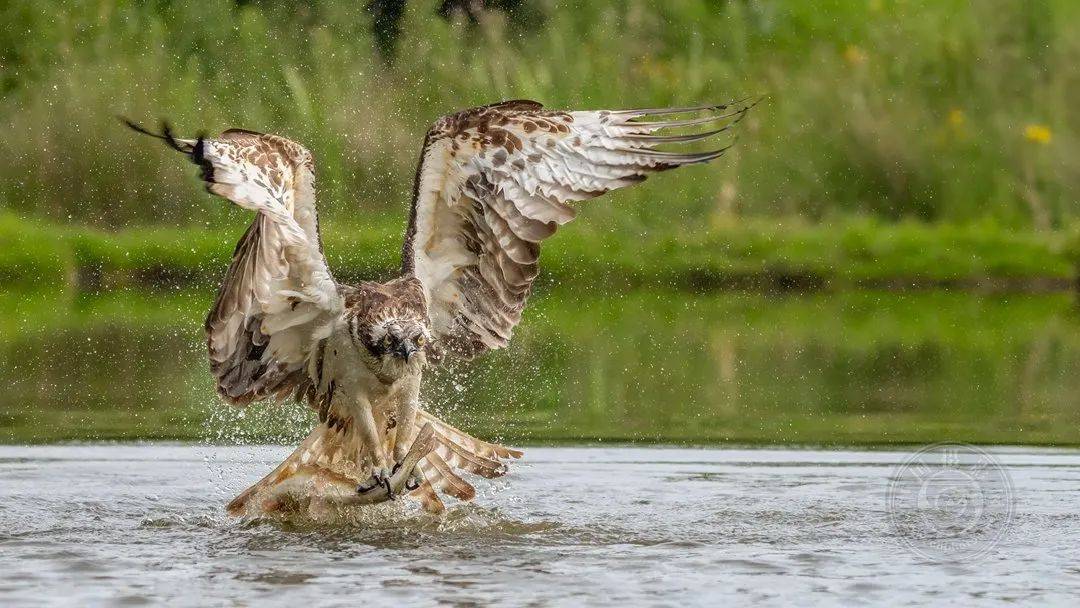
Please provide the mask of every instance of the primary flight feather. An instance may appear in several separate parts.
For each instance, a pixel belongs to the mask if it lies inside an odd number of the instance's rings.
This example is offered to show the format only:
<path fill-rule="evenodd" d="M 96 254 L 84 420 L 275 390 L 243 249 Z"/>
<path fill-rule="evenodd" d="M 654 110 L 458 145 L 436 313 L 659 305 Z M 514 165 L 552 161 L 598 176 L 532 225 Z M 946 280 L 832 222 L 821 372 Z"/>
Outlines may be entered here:
<path fill-rule="evenodd" d="M 320 423 L 281 466 L 229 503 L 230 513 L 251 515 L 332 505 L 371 504 L 407 493 L 433 513 L 444 509 L 439 492 L 469 501 L 476 492 L 459 472 L 495 477 L 506 473 L 505 461 L 522 453 L 477 439 L 421 410 L 418 399 L 423 368 L 447 356 L 470 358 L 509 343 L 537 275 L 541 243 L 576 215 L 575 203 L 645 180 L 649 174 L 718 158 L 728 146 L 703 152 L 661 151 L 659 145 L 679 145 L 715 137 L 740 121 L 754 104 L 746 101 L 700 107 L 611 111 L 545 111 L 537 101 L 515 100 L 465 110 L 438 120 L 426 134 L 417 169 L 399 277 L 385 283 L 340 284 L 333 279 L 323 254 L 315 198 L 315 170 L 312 155 L 301 145 L 278 136 L 232 128 L 215 138 L 177 139 L 166 125 L 156 134 L 129 122 L 132 129 L 161 139 L 199 165 L 209 191 L 257 214 L 238 245 L 205 325 L 211 369 L 221 397 L 236 406 L 267 398 L 297 397 L 318 412 Z"/>

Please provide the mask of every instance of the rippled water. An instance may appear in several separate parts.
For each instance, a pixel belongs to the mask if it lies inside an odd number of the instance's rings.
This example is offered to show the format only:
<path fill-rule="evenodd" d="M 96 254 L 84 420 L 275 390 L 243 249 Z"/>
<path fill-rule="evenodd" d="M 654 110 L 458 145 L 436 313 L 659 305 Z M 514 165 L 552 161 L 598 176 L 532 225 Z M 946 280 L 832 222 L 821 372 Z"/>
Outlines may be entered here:
<path fill-rule="evenodd" d="M 1013 478 L 1016 514 L 1003 541 L 982 560 L 936 563 L 912 554 L 890 529 L 885 487 L 905 452 L 863 451 L 595 448 L 532 448 L 510 477 L 484 487 L 475 505 L 458 505 L 441 521 L 412 512 L 382 511 L 346 528 L 241 523 L 223 515 L 223 502 L 286 455 L 286 447 L 221 447 L 148 444 L 22 447 L 0 447 L 0 572 L 0 605 L 38 605 L 45 597 L 58 604 L 270 605 L 305 602 L 314 605 L 731 605 L 923 605 L 927 603 L 1070 604 L 1080 589 L 1080 514 L 1080 452 L 1030 449 L 995 450 Z"/>

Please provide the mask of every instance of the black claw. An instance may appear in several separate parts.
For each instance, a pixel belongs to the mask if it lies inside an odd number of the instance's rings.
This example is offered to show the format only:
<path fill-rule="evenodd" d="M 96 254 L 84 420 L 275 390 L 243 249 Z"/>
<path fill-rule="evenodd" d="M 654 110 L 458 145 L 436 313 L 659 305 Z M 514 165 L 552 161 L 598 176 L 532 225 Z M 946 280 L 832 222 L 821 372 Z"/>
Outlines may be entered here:
<path fill-rule="evenodd" d="M 396 498 L 392 490 L 389 478 L 385 478 L 381 481 L 386 489 L 388 498 L 389 500 L 393 500 Z"/>
<path fill-rule="evenodd" d="M 370 485 L 365 487 L 363 484 L 359 485 L 356 490 L 358 494 L 362 494 L 366 493 L 370 491 L 379 485 L 379 482 L 375 482 Z"/>

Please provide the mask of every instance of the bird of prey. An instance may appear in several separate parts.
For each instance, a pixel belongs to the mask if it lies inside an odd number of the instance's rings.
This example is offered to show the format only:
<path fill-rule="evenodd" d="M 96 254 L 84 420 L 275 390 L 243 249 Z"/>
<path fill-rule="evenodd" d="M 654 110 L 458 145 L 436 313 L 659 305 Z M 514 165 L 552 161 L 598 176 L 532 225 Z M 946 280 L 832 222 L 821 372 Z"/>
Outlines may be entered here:
<path fill-rule="evenodd" d="M 221 398 L 240 407 L 259 400 L 297 398 L 318 412 L 318 426 L 279 467 L 227 505 L 230 514 L 256 515 L 330 505 L 370 504 L 409 495 L 432 513 L 445 509 L 439 493 L 469 501 L 476 491 L 459 473 L 498 478 L 521 452 L 475 438 L 422 410 L 419 398 L 423 370 L 447 357 L 469 358 L 506 346 L 521 316 L 537 273 L 541 243 L 576 215 L 575 203 L 640 182 L 650 174 L 718 158 L 730 145 L 703 152 L 662 150 L 659 146 L 694 142 L 722 134 L 743 118 L 753 103 L 744 101 L 709 106 L 611 111 L 548 111 L 535 101 L 513 100 L 469 109 L 438 119 L 425 136 L 415 177 L 399 276 L 387 282 L 338 283 L 333 278 L 323 253 L 316 203 L 315 164 L 308 149 L 281 136 L 230 128 L 217 137 L 177 138 L 165 123 L 158 134 L 128 122 L 137 131 L 160 138 L 199 166 L 208 191 L 256 214 L 240 241 L 205 324 L 210 364 Z"/>

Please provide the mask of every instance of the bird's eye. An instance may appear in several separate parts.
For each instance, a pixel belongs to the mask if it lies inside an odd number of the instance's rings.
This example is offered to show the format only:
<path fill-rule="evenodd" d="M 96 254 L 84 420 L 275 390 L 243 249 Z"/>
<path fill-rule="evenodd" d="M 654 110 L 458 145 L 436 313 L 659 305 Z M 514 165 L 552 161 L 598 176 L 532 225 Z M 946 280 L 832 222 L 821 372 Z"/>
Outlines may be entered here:
<path fill-rule="evenodd" d="M 418 346 L 422 346 L 426 343 L 426 338 L 422 335 L 416 339 L 416 343 Z"/>

